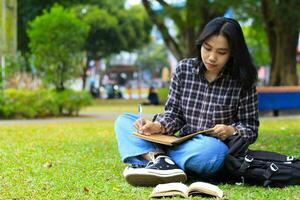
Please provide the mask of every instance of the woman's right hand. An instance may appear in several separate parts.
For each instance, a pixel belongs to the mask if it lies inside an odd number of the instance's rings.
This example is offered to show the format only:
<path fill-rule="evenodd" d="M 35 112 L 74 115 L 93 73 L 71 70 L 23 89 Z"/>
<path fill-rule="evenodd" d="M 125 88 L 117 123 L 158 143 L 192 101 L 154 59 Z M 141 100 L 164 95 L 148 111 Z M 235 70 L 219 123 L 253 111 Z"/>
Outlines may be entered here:
<path fill-rule="evenodd" d="M 134 126 L 137 130 L 140 133 L 146 135 L 150 135 L 154 134 L 161 133 L 162 129 L 162 127 L 161 123 L 157 122 L 153 122 L 149 120 L 141 119 L 139 119 L 134 122 Z"/>

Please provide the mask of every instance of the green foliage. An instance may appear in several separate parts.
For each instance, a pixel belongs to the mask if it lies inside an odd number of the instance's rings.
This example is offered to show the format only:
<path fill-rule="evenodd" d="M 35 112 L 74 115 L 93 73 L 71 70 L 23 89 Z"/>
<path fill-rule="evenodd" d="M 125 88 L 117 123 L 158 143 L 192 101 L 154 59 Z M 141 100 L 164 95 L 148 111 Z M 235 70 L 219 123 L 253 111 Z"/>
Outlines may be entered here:
<path fill-rule="evenodd" d="M 242 2 L 235 0 L 232 6 L 235 18 L 241 22 L 246 24 L 242 27 L 245 38 L 247 44 L 255 65 L 258 67 L 262 65 L 270 65 L 271 61 L 270 55 L 267 35 L 263 23 L 261 8 L 261 1 L 251 0 L 247 0 Z"/>
<path fill-rule="evenodd" d="M 4 74 L 5 76 L 3 81 L 2 73 L 2 69 L 0 65 L 0 90 L 2 90 L 4 82 L 5 81 L 9 79 L 9 78 L 14 72 L 19 71 L 20 67 L 19 56 L 17 56 L 17 59 L 15 58 L 11 55 L 6 55 L 5 58 Z"/>
<path fill-rule="evenodd" d="M 167 100 L 168 95 L 169 91 L 169 89 L 167 88 L 158 88 L 157 91 L 157 93 L 159 97 L 160 102 L 164 104 Z"/>
<path fill-rule="evenodd" d="M 252 22 L 251 29 L 258 32 L 257 37 L 252 39 L 251 44 L 258 43 L 253 40 L 260 40 L 260 42 L 268 43 L 268 56 L 261 56 L 265 50 L 259 53 L 258 45 L 251 46 L 256 49 L 254 53 L 256 64 L 259 64 L 258 59 L 266 60 L 264 59 L 270 56 L 266 61 L 270 60 L 269 64 L 271 67 L 271 73 L 269 85 L 297 85 L 296 68 L 295 70 L 296 62 L 295 58 L 296 54 L 295 50 L 298 43 L 298 39 L 300 24 L 300 13 L 297 11 L 300 9 L 300 5 L 298 1 L 273 1 L 263 0 L 259 1 L 253 0 L 244 0 L 241 4 L 240 1 L 234 0 L 234 2 L 240 2 L 233 4 L 235 14 L 237 19 L 249 22 L 249 18 Z M 266 31 L 267 41 L 264 36 L 259 33 L 262 30 Z"/>
<path fill-rule="evenodd" d="M 116 51 L 114 43 L 115 44 L 123 46 L 124 41 L 120 41 L 120 32 L 118 29 L 118 21 L 117 17 L 112 15 L 105 10 L 97 7 L 99 6 L 89 5 L 85 5 L 81 6 L 77 6 L 72 9 L 79 19 L 83 21 L 88 25 L 89 25 L 90 29 L 87 40 L 85 42 L 85 49 L 93 54 L 91 57 L 102 57 L 106 55 Z"/>
<path fill-rule="evenodd" d="M 168 57 L 167 52 L 165 45 L 160 44 L 156 44 L 153 42 L 152 42 L 141 50 L 139 52 L 138 50 L 137 65 L 139 65 L 140 66 L 142 70 L 150 70 L 152 74 L 160 74 L 162 68 L 168 66 L 169 66 L 169 64 L 167 58 Z"/>
<path fill-rule="evenodd" d="M 28 52 L 28 46 L 29 40 L 28 36 L 26 32 L 29 27 L 29 22 L 33 20 L 37 16 L 41 15 L 44 10 L 48 10 L 56 3 L 62 5 L 66 7 L 70 7 L 81 3 L 90 4 L 96 5 L 102 8 L 105 8 L 109 10 L 115 10 L 122 9 L 124 4 L 124 0 L 49 0 L 45 1 L 37 0 L 22 0 L 17 2 L 17 9 L 18 21 L 17 19 L 18 27 L 18 49 L 22 51 L 23 53 Z"/>
<path fill-rule="evenodd" d="M 55 98 L 57 101 L 60 112 L 60 113 L 64 113 L 68 115 L 78 115 L 80 110 L 81 109 L 86 106 L 90 105 L 92 100 L 90 95 L 86 92 L 77 92 L 70 90 L 65 90 L 62 92 L 55 93 Z"/>
<path fill-rule="evenodd" d="M 126 48 L 122 50 L 124 50 L 129 51 L 140 48 L 145 44 L 147 44 L 150 40 L 150 32 L 152 29 L 152 24 L 145 11 L 143 7 L 139 5 L 137 5 L 121 12 L 117 13 L 119 20 L 119 25 L 121 28 L 121 33 L 126 40 L 127 44 L 126 43 Z"/>
<path fill-rule="evenodd" d="M 108 56 L 115 53 L 119 53 L 121 50 L 130 51 L 139 48 L 143 45 L 149 41 L 150 31 L 152 27 L 150 22 L 141 6 L 137 6 L 133 7 L 128 10 L 122 9 L 117 10 L 113 9 L 100 8 L 99 6 L 95 5 L 79 5 L 73 7 L 72 10 L 77 16 L 80 19 L 90 26 L 90 31 L 87 39 L 85 43 L 85 49 L 88 53 L 89 59 L 97 59 Z"/>
<path fill-rule="evenodd" d="M 262 65 L 269 65 L 270 63 L 270 56 L 268 46 L 267 38 L 264 30 L 260 27 L 253 25 L 251 26 L 244 26 L 243 29 L 244 34 L 246 42 L 253 59 L 254 64 L 258 67 Z"/>
<path fill-rule="evenodd" d="M 49 12 L 45 12 L 42 16 L 37 17 L 34 21 L 30 23 L 30 29 L 27 31 L 30 38 L 30 48 L 35 57 L 38 70 L 45 83 L 54 84 L 57 90 L 63 90 L 65 87 L 65 82 L 80 74 L 80 54 L 89 30 L 87 25 L 76 18 L 73 13 L 67 11 L 60 6 L 56 5 Z"/>
<path fill-rule="evenodd" d="M 162 1 L 158 0 L 154 1 L 143 0 L 142 2 L 149 16 L 155 24 L 160 32 L 164 40 L 165 44 L 173 54 L 176 58 L 178 60 L 182 59 L 186 57 L 192 57 L 197 56 L 197 53 L 194 41 L 196 41 L 196 39 L 206 23 L 215 17 L 223 15 L 226 10 L 231 5 L 230 1 L 215 0 L 213 1 L 201 1 L 189 0 L 185 1 L 185 5 L 181 6 L 175 6 L 176 3 L 167 3 L 166 1 Z M 170 32 L 170 28 L 166 25 L 165 21 L 170 19 L 173 21 L 177 32 L 175 36 Z M 160 5 L 163 8 L 158 12 L 153 9 L 155 3 Z"/>
<path fill-rule="evenodd" d="M 0 117 L 9 118 L 31 118 L 44 117 L 64 115 L 78 115 L 79 110 L 91 103 L 91 98 L 89 94 L 85 92 L 78 92 L 70 90 L 65 90 L 62 92 L 51 91 L 42 89 L 43 90 L 28 91 L 30 90 L 17 90 L 11 89 L 5 91 L 3 96 L 0 100 L 1 105 L 0 110 Z"/>
<path fill-rule="evenodd" d="M 26 62 L 24 56 L 20 53 L 22 52 L 17 52 L 16 57 L 9 55 L 5 57 L 5 72 L 6 80 L 8 80 L 9 79 L 11 75 L 15 74 L 17 72 L 21 72 L 26 70 L 22 67 L 24 67 Z M 1 76 L 0 78 L 1 80 Z"/>
<path fill-rule="evenodd" d="M 4 95 L 3 97 L 4 92 L 0 87 L 0 116 L 3 116 L 3 112 L 4 100 Z"/>
<path fill-rule="evenodd" d="M 48 96 L 46 92 L 42 91 L 38 92 L 33 91 L 17 90 L 11 89 L 5 91 L 4 96 L 3 103 L 3 107 L 1 108 L 3 117 L 8 118 L 14 117 L 17 118 L 23 118 L 21 117 L 29 118 L 33 118 L 39 115 L 41 115 L 41 117 L 49 115 L 53 112 L 53 115 L 58 114 L 58 113 L 51 110 L 48 113 L 48 107 L 53 108 L 53 101 L 48 101 Z M 44 105 L 46 105 L 45 109 Z"/>
<path fill-rule="evenodd" d="M 273 27 L 278 31 L 286 31 L 286 28 L 290 28 L 291 30 L 295 29 L 299 31 L 300 25 L 300 13 L 296 10 L 300 10 L 300 6 L 299 2 L 295 0 L 290 0 L 292 1 L 266 1 L 268 4 L 269 8 L 271 12 L 267 13 L 269 18 L 271 18 L 268 20 L 275 20 L 278 24 L 280 26 Z M 291 23 L 292 25 L 289 24 Z"/>

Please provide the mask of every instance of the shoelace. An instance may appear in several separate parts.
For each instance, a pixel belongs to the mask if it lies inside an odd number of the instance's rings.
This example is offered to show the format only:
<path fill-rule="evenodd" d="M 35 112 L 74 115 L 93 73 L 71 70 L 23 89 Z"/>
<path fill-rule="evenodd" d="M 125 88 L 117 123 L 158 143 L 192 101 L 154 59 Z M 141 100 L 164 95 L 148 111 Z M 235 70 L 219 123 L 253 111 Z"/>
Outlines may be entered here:
<path fill-rule="evenodd" d="M 153 152 L 149 152 L 150 158 L 151 156 L 151 161 L 148 162 L 146 166 L 146 167 L 157 164 L 158 163 L 158 159 L 155 158 L 155 154 Z"/>
<path fill-rule="evenodd" d="M 153 152 L 149 152 L 149 154 L 151 158 L 151 160 L 147 163 L 146 167 L 157 164 L 159 162 L 157 158 L 159 157 L 159 156 L 155 158 L 155 154 Z"/>

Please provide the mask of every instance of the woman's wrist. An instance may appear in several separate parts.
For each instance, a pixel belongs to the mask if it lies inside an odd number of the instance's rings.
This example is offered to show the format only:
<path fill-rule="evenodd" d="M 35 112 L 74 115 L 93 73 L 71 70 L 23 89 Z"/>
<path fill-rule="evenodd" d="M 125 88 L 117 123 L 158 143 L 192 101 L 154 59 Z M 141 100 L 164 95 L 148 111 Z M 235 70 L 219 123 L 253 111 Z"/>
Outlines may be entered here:
<path fill-rule="evenodd" d="M 232 135 L 237 135 L 238 133 L 237 129 L 233 126 L 230 125 L 229 127 L 232 129 L 231 134 Z"/>
<path fill-rule="evenodd" d="M 161 132 L 162 134 L 166 133 L 165 128 L 160 122 L 161 128 Z"/>
<path fill-rule="evenodd" d="M 164 127 L 160 122 L 157 121 L 153 122 L 159 126 L 159 133 L 163 133 L 162 134 L 165 132 L 165 128 Z"/>

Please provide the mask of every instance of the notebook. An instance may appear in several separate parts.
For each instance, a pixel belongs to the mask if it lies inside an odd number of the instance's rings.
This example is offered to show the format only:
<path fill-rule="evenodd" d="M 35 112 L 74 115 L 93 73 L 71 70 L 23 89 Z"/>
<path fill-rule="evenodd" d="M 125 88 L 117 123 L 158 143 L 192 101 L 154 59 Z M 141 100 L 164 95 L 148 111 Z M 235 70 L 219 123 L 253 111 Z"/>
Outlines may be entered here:
<path fill-rule="evenodd" d="M 181 137 L 176 136 L 172 135 L 155 134 L 151 135 L 146 135 L 136 132 L 133 133 L 134 136 L 141 138 L 148 141 L 165 145 L 172 146 L 182 143 L 185 141 L 186 141 L 198 134 L 204 134 L 213 130 L 214 129 L 206 129 L 208 130 L 204 130 L 189 134 L 185 136 Z"/>

